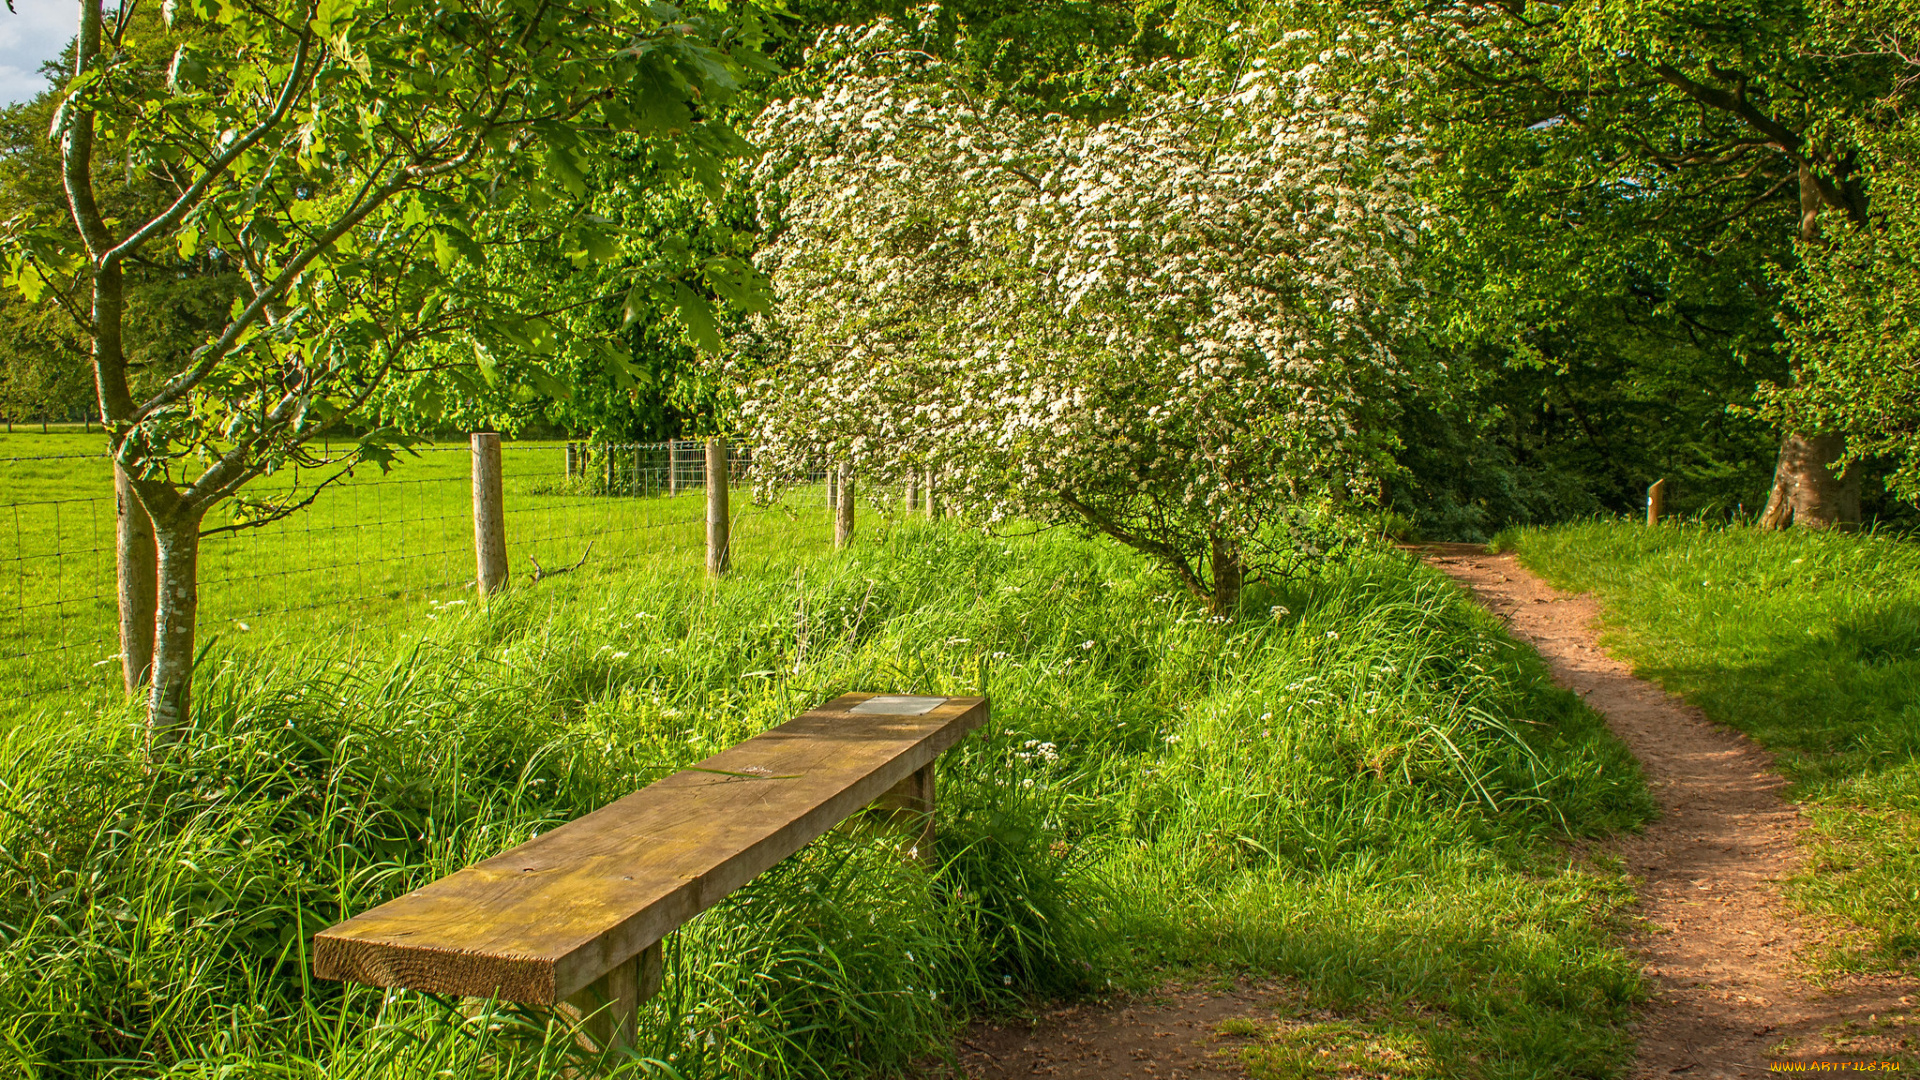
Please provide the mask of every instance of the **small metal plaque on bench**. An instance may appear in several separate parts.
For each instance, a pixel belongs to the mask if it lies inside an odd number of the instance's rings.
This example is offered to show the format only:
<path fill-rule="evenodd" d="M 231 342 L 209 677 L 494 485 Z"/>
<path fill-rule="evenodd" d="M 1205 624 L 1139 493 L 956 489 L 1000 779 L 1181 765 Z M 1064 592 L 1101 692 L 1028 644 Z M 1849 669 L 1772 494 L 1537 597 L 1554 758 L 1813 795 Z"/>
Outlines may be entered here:
<path fill-rule="evenodd" d="M 923 715 L 946 703 L 950 699 L 943 697 L 934 697 L 899 695 L 875 696 L 850 708 L 849 713 L 914 716 Z"/>

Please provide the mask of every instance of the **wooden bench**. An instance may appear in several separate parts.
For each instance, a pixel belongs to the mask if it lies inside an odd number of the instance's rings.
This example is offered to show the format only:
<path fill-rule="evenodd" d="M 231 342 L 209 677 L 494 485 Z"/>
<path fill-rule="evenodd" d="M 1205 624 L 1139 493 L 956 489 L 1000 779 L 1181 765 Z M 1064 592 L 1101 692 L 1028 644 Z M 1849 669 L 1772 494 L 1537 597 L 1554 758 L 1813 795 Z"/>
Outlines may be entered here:
<path fill-rule="evenodd" d="M 931 849 L 935 757 L 989 717 L 987 699 L 848 694 L 515 848 L 319 932 L 312 943 L 316 977 L 567 1008 L 588 1020 L 587 1033 L 598 1046 L 630 1044 L 637 1008 L 661 986 L 662 940 L 667 933 L 864 807 L 875 804 L 921 830 L 915 849 Z"/>

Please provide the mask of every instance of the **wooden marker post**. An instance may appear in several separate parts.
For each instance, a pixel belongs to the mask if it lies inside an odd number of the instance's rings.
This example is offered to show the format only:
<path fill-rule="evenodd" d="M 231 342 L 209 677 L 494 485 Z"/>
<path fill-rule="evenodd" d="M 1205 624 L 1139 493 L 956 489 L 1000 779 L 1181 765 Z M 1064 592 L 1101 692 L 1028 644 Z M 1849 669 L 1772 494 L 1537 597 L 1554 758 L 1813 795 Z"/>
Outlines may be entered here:
<path fill-rule="evenodd" d="M 1666 481 L 1663 477 L 1650 486 L 1647 492 L 1647 523 L 1648 527 L 1657 526 L 1664 511 Z"/>
<path fill-rule="evenodd" d="M 496 433 L 484 432 L 471 435 L 473 510 L 478 593 L 483 596 L 497 592 L 506 586 L 508 576 L 507 554 L 505 537 L 500 436 Z"/>
<path fill-rule="evenodd" d="M 834 544 L 835 548 L 844 548 L 851 542 L 855 527 L 855 482 L 851 470 L 844 467 L 838 471 L 837 500 L 835 519 Z"/>
<path fill-rule="evenodd" d="M 706 529 L 707 541 L 707 571 L 710 576 L 720 576 L 730 569 L 730 540 L 729 491 L 726 442 L 719 438 L 711 438 L 706 441 L 707 507 Z"/>

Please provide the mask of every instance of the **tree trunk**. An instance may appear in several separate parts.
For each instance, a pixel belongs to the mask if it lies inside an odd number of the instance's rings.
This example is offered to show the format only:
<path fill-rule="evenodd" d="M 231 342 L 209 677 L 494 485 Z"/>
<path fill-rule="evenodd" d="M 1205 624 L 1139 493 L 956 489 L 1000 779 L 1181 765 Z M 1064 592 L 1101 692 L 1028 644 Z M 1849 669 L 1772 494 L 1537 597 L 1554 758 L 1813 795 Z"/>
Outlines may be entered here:
<path fill-rule="evenodd" d="M 1776 530 L 1792 524 L 1810 528 L 1852 528 L 1860 522 L 1860 470 L 1852 469 L 1837 477 L 1828 466 L 1845 453 L 1845 435 L 1838 433 L 1805 434 L 1791 431 L 1784 437 L 1777 461 L 1773 487 L 1759 524 L 1763 529 Z M 1798 168 L 1800 214 L 1799 240 L 1810 245 L 1824 244 L 1819 213 L 1828 202 L 1811 168 L 1803 161 Z"/>
<path fill-rule="evenodd" d="M 115 464 L 117 589 L 119 616 L 119 638 L 125 689 L 129 696 L 135 695 L 149 680 L 153 658 L 156 624 L 157 552 L 151 518 L 133 490 L 125 472 Z"/>
<path fill-rule="evenodd" d="M 1238 546 L 1229 540 L 1215 534 L 1210 539 L 1210 566 L 1213 584 L 1209 607 L 1212 614 L 1222 616 L 1232 615 L 1237 611 L 1243 587 L 1245 569 Z"/>
<path fill-rule="evenodd" d="M 157 548 L 158 584 L 157 622 L 148 713 L 148 753 L 177 741 L 190 718 L 197 607 L 197 561 L 199 552 L 201 511 L 193 509 L 153 520 Z"/>
<path fill-rule="evenodd" d="M 1861 488 L 1858 468 L 1851 468 L 1839 476 L 1828 466 L 1845 452 L 1844 436 L 1837 433 L 1812 434 L 1788 433 L 1782 442 L 1772 490 L 1759 524 L 1763 529 L 1776 530 L 1791 524 L 1809 528 L 1854 528 L 1861 520 Z"/>

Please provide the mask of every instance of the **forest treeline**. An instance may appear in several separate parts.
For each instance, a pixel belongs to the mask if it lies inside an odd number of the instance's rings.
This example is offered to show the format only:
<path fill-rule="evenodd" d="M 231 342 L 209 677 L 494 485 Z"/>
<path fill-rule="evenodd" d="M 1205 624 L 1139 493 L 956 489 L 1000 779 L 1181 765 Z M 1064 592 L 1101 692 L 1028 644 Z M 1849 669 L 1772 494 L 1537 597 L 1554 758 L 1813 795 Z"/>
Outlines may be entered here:
<path fill-rule="evenodd" d="M 1164 60 L 1204 57 L 1219 71 L 1240 71 L 1277 42 L 1328 54 L 1357 32 L 1431 25 L 1383 60 L 1400 100 L 1370 119 L 1419 132 L 1428 157 L 1414 179 L 1428 212 L 1407 281 L 1420 292 L 1419 315 L 1394 331 L 1399 367 L 1369 419 L 1388 435 L 1393 464 L 1379 473 L 1383 502 L 1424 535 L 1475 538 L 1507 526 L 1636 508 L 1653 479 L 1668 478 L 1671 509 L 1766 516 L 1771 524 L 1908 520 L 1920 483 L 1913 455 L 1920 414 L 1913 261 L 1920 236 L 1912 118 L 1916 9 L 1901 0 L 1412 4 L 1389 0 L 1321 4 L 1165 0 L 1125 3 L 961 0 L 931 8 L 903 3 L 796 3 L 756 24 L 754 45 L 768 62 L 742 67 L 735 95 L 699 105 L 744 131 L 768 103 L 807 89 L 810 47 L 823 29 L 887 17 L 916 28 L 915 46 L 943 59 L 986 100 L 1033 115 L 1124 117 L 1135 100 L 1124 73 Z M 591 333 L 550 341 L 539 327 L 483 335 L 501 380 L 431 370 L 393 372 L 362 423 L 441 432 L 483 427 L 628 438 L 700 434 L 726 426 L 728 386 L 699 358 L 702 335 L 732 340 L 748 316 L 726 303 L 777 226 L 747 153 L 702 176 L 638 137 L 580 167 L 589 211 L 647 239 L 612 252 L 589 228 L 515 257 L 507 278 L 536 276 Z M 227 320 L 247 269 L 221 256 L 235 245 L 212 236 L 147 250 L 127 267 L 130 371 L 169 371 Z M 0 413 L 15 421 L 98 413 L 84 298 L 55 291 L 0 300 Z M 67 212 L 58 151 L 48 136 L 71 63 L 51 66 L 48 94 L 0 114 L 0 219 L 56 219 Z M 126 38 L 148 71 L 177 90 L 210 66 L 175 42 L 155 11 L 133 10 L 151 31 Z M 166 182 L 129 169 L 100 198 L 128 217 L 165 206 Z M 451 259 L 450 238 L 422 258 Z"/>

